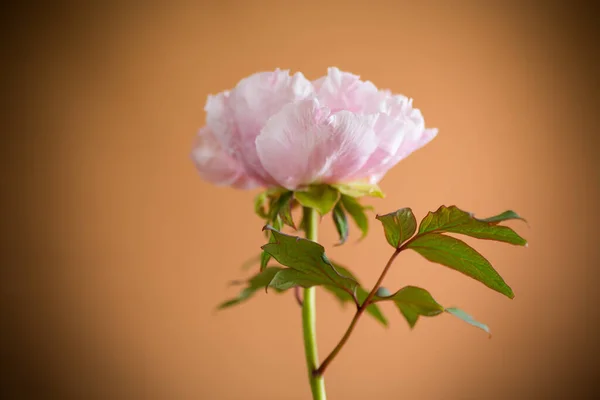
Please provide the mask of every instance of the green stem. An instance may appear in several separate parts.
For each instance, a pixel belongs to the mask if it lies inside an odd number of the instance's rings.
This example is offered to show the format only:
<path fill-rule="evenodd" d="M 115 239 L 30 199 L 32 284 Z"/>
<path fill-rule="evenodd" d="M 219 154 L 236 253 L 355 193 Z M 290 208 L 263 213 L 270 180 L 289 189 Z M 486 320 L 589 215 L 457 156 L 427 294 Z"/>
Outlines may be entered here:
<path fill-rule="evenodd" d="M 323 375 L 316 376 L 314 373 L 319 366 L 316 333 L 316 314 L 315 287 L 304 289 L 302 313 L 303 330 L 305 351 L 309 380 L 312 392 L 313 400 L 326 400 L 326 395 Z M 304 207 L 304 223 L 306 238 L 316 242 L 318 237 L 318 231 L 319 215 L 315 209 Z"/>

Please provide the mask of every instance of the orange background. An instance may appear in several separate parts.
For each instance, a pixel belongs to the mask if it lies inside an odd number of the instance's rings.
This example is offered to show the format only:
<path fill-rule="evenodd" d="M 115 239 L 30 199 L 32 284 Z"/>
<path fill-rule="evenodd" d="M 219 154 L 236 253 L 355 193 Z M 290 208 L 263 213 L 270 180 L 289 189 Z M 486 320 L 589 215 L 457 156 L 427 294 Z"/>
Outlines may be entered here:
<path fill-rule="evenodd" d="M 419 219 L 442 204 L 454 204 L 485 217 L 510 208 L 527 217 L 529 224 L 510 223 L 530 241 L 528 249 L 487 242 L 475 243 L 517 293 L 512 301 L 453 271 L 429 263 L 412 252 L 402 255 L 384 283 L 390 290 L 409 284 L 427 287 L 441 304 L 460 307 L 491 326 L 493 338 L 447 315 L 420 321 L 412 333 L 392 305 L 383 306 L 392 325 L 386 330 L 367 317 L 361 321 L 349 343 L 329 369 L 326 379 L 330 399 L 525 399 L 557 397 L 581 391 L 598 375 L 597 305 L 598 251 L 595 207 L 598 203 L 597 54 L 590 43 L 592 22 L 572 7 L 554 8 L 547 3 L 350 1 L 341 3 L 221 1 L 134 5 L 68 6 L 13 12 L 7 19 L 6 54 L 12 59 L 4 75 L 8 134 L 3 159 L 10 164 L 4 175 L 6 236 L 1 287 L 8 329 L 2 333 L 3 391 L 12 398 L 103 399 L 309 399 L 302 348 L 300 313 L 292 295 L 259 294 L 243 306 L 216 314 L 215 305 L 237 292 L 226 283 L 249 275 L 239 265 L 260 251 L 262 222 L 252 212 L 253 193 L 213 187 L 198 177 L 189 156 L 195 132 L 204 122 L 205 95 L 232 87 L 238 80 L 256 71 L 289 68 L 314 80 L 333 65 L 415 99 L 429 126 L 440 128 L 439 137 L 393 169 L 381 183 L 387 198 L 369 201 L 380 214 L 410 205 Z M 335 234 L 329 217 L 322 222 L 320 238 L 331 258 L 350 266 L 367 286 L 374 282 L 391 252 L 375 219 L 369 237 L 358 245 L 356 228 L 349 244 L 334 248 Z M 321 359 L 335 345 L 353 315 L 325 293 L 318 291 L 318 328 Z"/>

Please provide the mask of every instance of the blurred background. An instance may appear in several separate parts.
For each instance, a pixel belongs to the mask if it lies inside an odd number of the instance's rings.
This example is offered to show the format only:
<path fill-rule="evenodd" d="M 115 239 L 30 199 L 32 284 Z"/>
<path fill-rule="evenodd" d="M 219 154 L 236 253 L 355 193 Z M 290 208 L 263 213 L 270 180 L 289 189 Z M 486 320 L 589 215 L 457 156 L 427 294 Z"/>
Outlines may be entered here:
<path fill-rule="evenodd" d="M 409 284 L 427 287 L 441 304 L 460 307 L 491 326 L 493 338 L 449 316 L 422 319 L 412 332 L 391 304 L 383 306 L 391 324 L 387 330 L 365 317 L 325 377 L 330 399 L 499 399 L 592 398 L 592 384 L 598 378 L 597 291 L 599 252 L 596 237 L 598 193 L 598 80 L 597 11 L 572 2 L 431 1 L 219 1 L 184 2 L 83 2 L 2 6 L 3 168 L 2 312 L 0 397 L 12 399 L 309 399 L 302 344 L 300 310 L 291 295 L 260 294 L 240 307 L 215 313 L 215 305 L 237 293 L 227 282 L 253 274 L 239 267 L 263 245 L 262 222 L 252 213 L 255 193 L 215 187 L 200 180 L 188 155 L 197 129 L 204 124 L 205 96 L 234 86 L 241 78 L 258 71 L 287 68 L 314 79 L 326 73 L 328 65 L 356 73 L 382 87 L 414 98 L 428 125 L 441 131 L 433 142 L 401 163 L 380 183 L 388 197 L 370 202 L 380 214 L 410 205 L 419 219 L 442 204 L 455 204 L 482 217 L 513 208 L 530 222 L 509 224 L 530 241 L 528 249 L 484 241 L 475 244 L 512 286 L 517 296 L 512 301 L 451 270 L 429 263 L 412 252 L 402 255 L 384 283 L 390 290 Z M 372 286 L 391 252 L 374 218 L 369 238 L 358 244 L 356 228 L 346 246 L 332 247 L 337 237 L 329 217 L 321 223 L 321 239 L 330 257 L 352 268 L 364 284 Z M 343 309 L 329 294 L 318 291 L 318 330 L 321 359 L 335 346 L 353 315 L 351 308 Z"/>

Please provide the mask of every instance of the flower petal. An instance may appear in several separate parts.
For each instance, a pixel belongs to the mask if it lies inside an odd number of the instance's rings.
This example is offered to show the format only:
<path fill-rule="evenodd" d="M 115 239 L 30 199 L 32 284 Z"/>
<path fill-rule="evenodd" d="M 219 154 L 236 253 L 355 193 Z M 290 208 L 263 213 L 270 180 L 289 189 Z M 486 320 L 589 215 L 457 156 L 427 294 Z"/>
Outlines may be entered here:
<path fill-rule="evenodd" d="M 371 114 L 376 113 L 379 109 L 380 102 L 384 100 L 385 96 L 385 92 L 379 91 L 375 85 L 369 81 L 361 81 L 357 75 L 340 71 L 338 68 L 332 67 L 328 69 L 328 75 L 313 81 L 313 85 L 320 100 L 325 105 L 334 111 L 345 110 L 363 114 Z"/>
<path fill-rule="evenodd" d="M 269 118 L 281 110 L 283 106 L 297 100 L 305 98 L 313 93 L 312 84 L 299 72 L 290 77 L 289 71 L 277 69 L 273 72 L 263 72 L 252 75 L 240 81 L 231 93 L 230 103 L 235 123 L 237 136 L 235 149 L 237 154 L 250 173 L 271 183 L 275 183 L 261 165 L 256 152 L 255 140 Z"/>
<path fill-rule="evenodd" d="M 436 137 L 438 132 L 438 128 L 430 128 L 432 129 L 414 130 L 405 136 L 401 145 L 395 154 L 380 164 L 369 173 L 369 181 L 372 183 L 376 183 L 380 181 L 388 170 L 395 166 L 399 162 L 417 150 L 424 146 Z"/>
<path fill-rule="evenodd" d="M 320 182 L 331 183 L 349 176 L 362 167 L 376 147 L 376 139 L 373 129 L 376 120 L 375 116 L 360 116 L 348 111 L 344 111 L 331 115 L 328 108 L 323 106 L 314 98 L 286 105 L 281 111 L 269 120 L 255 141 L 259 159 L 266 170 L 280 185 L 292 190 L 302 186 Z"/>
<path fill-rule="evenodd" d="M 375 130 L 378 140 L 378 146 L 361 170 L 357 173 L 357 177 L 368 177 L 372 183 L 378 182 L 386 172 L 400 161 L 430 141 L 437 134 L 437 130 L 426 130 L 421 111 L 412 107 L 412 100 L 404 96 L 387 94 L 387 98 L 381 105 L 381 112 L 375 126 Z"/>
<path fill-rule="evenodd" d="M 224 151 L 220 143 L 216 138 L 212 130 L 208 127 L 204 127 L 199 130 L 194 147 L 192 151 L 192 157 L 202 178 L 214 184 L 221 186 L 231 186 L 243 189 L 249 189 L 259 186 L 259 183 L 254 180 L 245 173 L 242 165 Z"/>
<path fill-rule="evenodd" d="M 233 117 L 233 113 L 228 104 L 230 93 L 228 90 L 214 95 L 209 95 L 204 109 L 206 113 L 206 123 L 212 132 L 215 138 L 220 142 L 224 149 L 227 149 L 231 154 L 233 151 L 233 141 L 236 135 Z"/>
<path fill-rule="evenodd" d="M 360 115 L 344 110 L 332 115 L 328 120 L 328 127 L 330 131 L 330 135 L 329 139 L 326 143 L 327 152 L 331 155 L 331 166 L 323 175 L 323 181 L 330 183 L 334 183 L 343 181 L 353 177 L 353 175 L 363 167 L 377 147 L 377 138 L 373 129 L 377 119 L 377 115 Z"/>

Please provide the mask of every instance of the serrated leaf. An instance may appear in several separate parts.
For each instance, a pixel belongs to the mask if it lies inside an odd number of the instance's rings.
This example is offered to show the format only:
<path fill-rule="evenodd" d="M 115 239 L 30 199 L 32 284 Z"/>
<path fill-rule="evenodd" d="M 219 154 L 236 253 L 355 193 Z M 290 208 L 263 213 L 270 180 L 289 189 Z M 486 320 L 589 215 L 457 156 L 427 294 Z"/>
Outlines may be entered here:
<path fill-rule="evenodd" d="M 304 273 L 316 279 L 317 277 L 329 281 L 331 285 L 337 286 L 353 295 L 358 285 L 354 279 L 341 275 L 334 267 L 325 254 L 324 248 L 319 244 L 310 240 L 281 233 L 271 227 L 264 227 L 270 230 L 274 239 L 274 243 L 269 243 L 261 247 L 281 264 L 288 267 Z"/>
<path fill-rule="evenodd" d="M 418 320 L 419 316 L 434 316 L 439 314 L 444 311 L 444 308 L 434 300 L 430 293 L 424 289 L 412 286 L 407 286 L 390 296 L 385 297 L 379 296 L 375 296 L 374 301 L 391 300 L 398 308 L 409 324 L 412 329 Z"/>
<path fill-rule="evenodd" d="M 459 318 L 464 321 L 489 333 L 489 329 L 486 325 L 476 321 L 469 315 L 460 309 L 454 308 L 445 308 L 437 302 L 427 290 L 417 287 L 411 286 L 407 286 L 392 295 L 386 296 L 376 295 L 372 301 L 393 301 L 409 324 L 410 328 L 414 328 L 420 316 L 429 317 L 440 315 L 444 311 Z"/>
<path fill-rule="evenodd" d="M 410 208 L 403 208 L 394 212 L 383 215 L 377 215 L 376 217 L 382 224 L 386 238 L 389 244 L 395 248 L 399 248 L 402 244 L 412 236 L 416 230 L 416 220 L 412 211 Z"/>
<path fill-rule="evenodd" d="M 356 296 L 360 306 L 367 297 L 369 292 L 363 288 L 357 278 L 351 271 L 337 263 L 333 262 L 334 266 L 339 273 L 355 280 L 358 284 L 356 291 Z M 336 296 L 342 305 L 349 303 L 354 303 L 354 299 L 346 291 L 330 286 L 324 286 L 325 289 Z M 377 304 L 370 304 L 365 311 L 383 325 L 387 327 L 388 323 L 387 318 L 385 317 Z"/>
<path fill-rule="evenodd" d="M 348 233 L 349 233 L 347 217 L 341 204 L 338 202 L 334 208 L 332 215 L 333 220 L 339 237 L 339 241 L 338 245 L 341 245 L 345 243 L 348 237 Z"/>
<path fill-rule="evenodd" d="M 510 298 L 514 298 L 514 293 L 488 261 L 479 253 L 461 240 L 452 237 L 437 233 L 428 233 L 421 236 L 417 236 L 405 246 L 414 250 L 430 261 L 441 264 L 456 270 L 468 276 L 477 280 L 490 288 L 503 294 Z"/>
<path fill-rule="evenodd" d="M 362 234 L 361 238 L 364 238 L 367 234 L 369 225 L 367 216 L 365 212 L 366 208 L 361 205 L 356 199 L 347 195 L 342 195 L 340 201 L 344 208 L 348 213 L 354 221 L 358 228 L 361 230 Z"/>
<path fill-rule="evenodd" d="M 253 296 L 257 290 L 265 288 L 272 280 L 275 275 L 284 268 L 279 267 L 269 267 L 254 276 L 247 281 L 247 286 L 239 293 L 237 297 L 224 302 L 217 307 L 221 309 L 227 308 L 238 304 L 247 300 Z"/>
<path fill-rule="evenodd" d="M 474 318 L 462 310 L 455 308 L 447 308 L 444 310 L 450 314 L 455 316 L 467 323 L 471 325 L 479 328 L 485 331 L 491 336 L 490 330 L 488 326 L 475 320 Z"/>
<path fill-rule="evenodd" d="M 508 227 L 498 225 L 499 223 L 508 219 L 521 219 L 516 213 L 509 211 L 487 219 L 477 219 L 472 214 L 459 209 L 455 206 L 442 206 L 434 212 L 429 212 L 425 218 L 421 221 L 419 228 L 419 234 L 431 232 L 448 232 L 462 234 L 481 239 L 485 239 L 499 241 L 519 245 L 525 245 L 527 242 L 512 229 Z"/>
<path fill-rule="evenodd" d="M 368 196 L 373 197 L 384 198 L 385 196 L 377 184 L 373 184 L 365 182 L 350 182 L 352 183 L 336 184 L 331 185 L 336 189 L 343 194 L 354 198 Z"/>
<path fill-rule="evenodd" d="M 302 206 L 315 209 L 322 215 L 324 215 L 331 211 L 340 198 L 340 194 L 338 191 L 327 185 L 313 185 L 302 191 L 297 191 L 293 193 L 295 198 Z"/>

